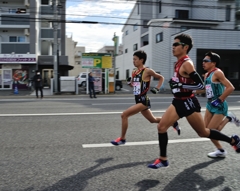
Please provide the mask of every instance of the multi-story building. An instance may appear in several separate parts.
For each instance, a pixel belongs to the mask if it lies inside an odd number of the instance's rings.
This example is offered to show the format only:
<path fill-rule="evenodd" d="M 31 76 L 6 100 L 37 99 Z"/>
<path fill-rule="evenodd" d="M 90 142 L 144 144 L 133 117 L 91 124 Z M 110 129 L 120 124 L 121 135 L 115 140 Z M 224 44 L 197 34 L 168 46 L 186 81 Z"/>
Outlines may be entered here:
<path fill-rule="evenodd" d="M 65 22 L 59 22 L 61 21 L 65 21 L 66 0 L 60 0 L 5 0 L 0 2 L 0 82 L 0 89 L 12 89 L 12 80 L 19 83 L 19 88 L 26 88 L 27 80 L 32 77 L 37 69 L 41 71 L 44 79 L 44 85 L 49 85 L 50 78 L 53 77 L 54 59 L 54 44 L 58 44 L 57 48 L 59 53 L 58 60 L 59 69 L 58 70 L 60 75 L 68 75 L 68 69 L 73 68 L 68 65 L 68 59 L 65 55 L 65 40 L 59 40 L 60 39 L 65 39 Z M 58 23 L 58 42 L 54 41 L 54 36 L 53 21 Z M 55 6 L 58 8 L 54 11 Z"/>
<path fill-rule="evenodd" d="M 74 68 L 73 69 L 69 71 L 69 76 L 75 76 L 79 75 L 80 72 L 86 72 L 86 68 L 82 68 L 82 53 L 85 53 L 85 47 L 79 46 L 77 46 L 77 42 L 73 41 L 72 36 L 70 37 L 66 37 L 66 55 L 68 56 L 68 60 L 69 64 L 70 65 Z"/>
<path fill-rule="evenodd" d="M 240 0 L 210 0 L 206 1 L 196 0 L 181 0 L 177 1 L 171 0 L 149 0 L 147 1 L 138 1 L 135 5 L 122 30 L 123 55 L 117 57 L 117 69 L 121 79 L 125 79 L 130 76 L 134 66 L 131 64 L 133 53 L 137 50 L 144 50 L 148 56 L 146 63 L 147 66 L 162 74 L 165 78 L 165 87 L 168 87 L 167 83 L 173 73 L 173 68 L 176 58 L 172 56 L 172 45 L 175 36 L 184 33 L 191 35 L 195 44 L 189 54 L 200 74 L 204 73 L 202 66 L 202 60 L 206 52 L 211 51 L 218 53 L 221 57 L 221 62 L 220 67 L 224 72 L 226 76 L 234 85 L 236 89 L 240 89 L 240 61 L 239 57 L 240 47 Z M 153 87 L 156 84 L 152 83 Z"/>

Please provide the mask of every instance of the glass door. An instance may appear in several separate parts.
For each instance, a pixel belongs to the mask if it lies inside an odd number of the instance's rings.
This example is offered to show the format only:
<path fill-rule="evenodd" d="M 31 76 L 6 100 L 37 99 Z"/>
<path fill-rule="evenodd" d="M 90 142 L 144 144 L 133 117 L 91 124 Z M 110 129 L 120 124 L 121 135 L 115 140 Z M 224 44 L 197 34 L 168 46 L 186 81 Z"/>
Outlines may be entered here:
<path fill-rule="evenodd" d="M 0 72 L 0 88 L 3 89 L 12 89 L 12 70 L 10 69 L 1 69 Z"/>

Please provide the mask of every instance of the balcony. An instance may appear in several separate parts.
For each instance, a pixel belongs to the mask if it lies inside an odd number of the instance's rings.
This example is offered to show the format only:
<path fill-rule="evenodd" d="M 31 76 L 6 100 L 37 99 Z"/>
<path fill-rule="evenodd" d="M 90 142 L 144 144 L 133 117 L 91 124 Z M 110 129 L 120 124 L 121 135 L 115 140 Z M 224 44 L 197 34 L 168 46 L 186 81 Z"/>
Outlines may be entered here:
<path fill-rule="evenodd" d="M 0 27 L 2 24 L 2 27 L 13 28 L 13 24 L 15 28 L 16 25 L 17 26 L 21 28 L 26 28 L 30 26 L 30 20 L 29 15 L 25 15 L 11 14 L 2 14 L 1 16 Z"/>
<path fill-rule="evenodd" d="M 30 43 L 28 42 L 1 42 L 0 45 L 0 52 L 3 54 L 12 54 L 10 53 L 15 52 L 15 54 L 27 54 L 25 53 L 30 52 Z"/>

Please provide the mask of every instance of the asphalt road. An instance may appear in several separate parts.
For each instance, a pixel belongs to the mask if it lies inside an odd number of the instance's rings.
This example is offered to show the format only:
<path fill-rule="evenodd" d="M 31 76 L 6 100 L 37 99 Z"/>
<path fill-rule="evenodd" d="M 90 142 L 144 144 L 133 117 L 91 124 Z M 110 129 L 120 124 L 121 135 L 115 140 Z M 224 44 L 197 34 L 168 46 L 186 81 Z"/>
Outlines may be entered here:
<path fill-rule="evenodd" d="M 199 139 L 184 118 L 179 120 L 183 133 L 179 136 L 170 127 L 169 132 L 168 154 L 170 164 L 169 168 L 153 170 L 146 168 L 148 164 L 153 162 L 159 155 L 156 124 L 151 124 L 139 114 L 129 118 L 129 127 L 127 137 L 127 144 L 123 146 L 111 146 L 109 142 L 120 135 L 121 122 L 120 113 L 135 102 L 130 94 L 129 95 L 100 96 L 96 99 L 91 99 L 87 97 L 68 97 L 62 98 L 56 97 L 39 100 L 33 98 L 5 99 L 0 99 L 0 191 L 116 191 L 161 191 L 202 191 L 206 190 L 221 191 L 240 190 L 240 154 L 236 154 L 234 150 L 226 143 L 222 143 L 228 152 L 228 156 L 221 160 L 207 158 L 207 153 L 216 150 L 209 140 Z M 161 116 L 172 100 L 171 96 L 160 95 L 162 96 L 151 96 L 152 110 L 154 115 Z M 235 95 L 228 98 L 229 109 L 240 117 L 240 95 Z M 230 136 L 235 133 L 240 134 L 240 128 L 229 122 L 223 132 Z M 204 113 L 206 98 L 199 98 Z"/>

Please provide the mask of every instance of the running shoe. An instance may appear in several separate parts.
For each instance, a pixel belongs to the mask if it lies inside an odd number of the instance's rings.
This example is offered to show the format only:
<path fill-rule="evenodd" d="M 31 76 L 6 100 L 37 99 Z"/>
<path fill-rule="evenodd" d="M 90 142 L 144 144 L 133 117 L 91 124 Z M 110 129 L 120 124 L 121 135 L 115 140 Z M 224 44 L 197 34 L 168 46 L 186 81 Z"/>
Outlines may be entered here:
<path fill-rule="evenodd" d="M 240 120 L 236 117 L 234 113 L 230 112 L 229 111 L 227 116 L 231 118 L 232 119 L 231 122 L 234 123 L 238 128 L 240 125 Z"/>
<path fill-rule="evenodd" d="M 154 163 L 153 164 L 149 164 L 148 167 L 148 168 L 157 169 L 162 167 L 166 167 L 165 168 L 169 166 L 169 165 L 168 161 L 166 161 L 162 162 L 161 159 L 156 159 Z"/>
<path fill-rule="evenodd" d="M 240 138 L 236 135 L 232 135 L 231 139 L 232 137 L 235 141 L 236 142 L 232 145 L 234 149 L 237 153 L 240 153 Z"/>
<path fill-rule="evenodd" d="M 122 145 L 125 144 L 126 140 L 124 140 L 119 137 L 120 138 L 118 138 L 115 140 L 111 141 L 112 144 L 118 146 L 118 145 Z"/>
<path fill-rule="evenodd" d="M 218 149 L 216 151 L 209 153 L 208 152 L 208 157 L 213 158 L 225 158 L 227 153 L 226 151 L 223 152 Z"/>
<path fill-rule="evenodd" d="M 174 130 L 177 131 L 178 135 L 180 135 L 181 131 L 181 127 L 180 129 L 178 122 L 175 122 L 173 125 Z"/>

